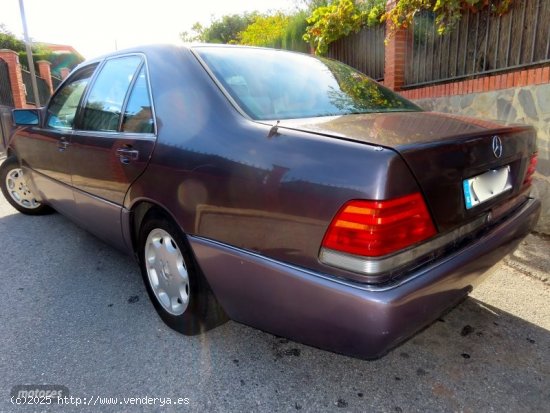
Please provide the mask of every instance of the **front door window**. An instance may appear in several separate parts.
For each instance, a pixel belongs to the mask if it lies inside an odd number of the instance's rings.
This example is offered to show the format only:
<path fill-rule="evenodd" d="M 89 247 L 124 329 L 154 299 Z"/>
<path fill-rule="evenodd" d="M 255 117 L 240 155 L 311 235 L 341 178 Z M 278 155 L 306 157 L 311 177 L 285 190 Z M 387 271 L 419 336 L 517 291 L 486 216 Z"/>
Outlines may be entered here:
<path fill-rule="evenodd" d="M 97 65 L 93 65 L 82 69 L 69 79 L 68 83 L 65 84 L 53 98 L 48 108 L 48 113 L 47 126 L 51 128 L 62 129 L 72 129 L 79 104 L 86 87 Z"/>

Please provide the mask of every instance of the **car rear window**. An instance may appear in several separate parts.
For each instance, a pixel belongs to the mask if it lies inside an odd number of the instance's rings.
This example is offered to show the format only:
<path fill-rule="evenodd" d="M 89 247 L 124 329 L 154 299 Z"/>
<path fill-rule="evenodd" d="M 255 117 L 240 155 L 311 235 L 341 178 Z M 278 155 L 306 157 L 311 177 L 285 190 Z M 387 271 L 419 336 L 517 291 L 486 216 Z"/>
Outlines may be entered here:
<path fill-rule="evenodd" d="M 262 120 L 290 119 L 363 113 L 397 111 L 420 111 L 419 107 L 382 86 L 367 76 L 340 62 L 292 52 L 255 48 L 209 47 L 196 47 L 195 50 L 233 100 L 253 119 Z"/>

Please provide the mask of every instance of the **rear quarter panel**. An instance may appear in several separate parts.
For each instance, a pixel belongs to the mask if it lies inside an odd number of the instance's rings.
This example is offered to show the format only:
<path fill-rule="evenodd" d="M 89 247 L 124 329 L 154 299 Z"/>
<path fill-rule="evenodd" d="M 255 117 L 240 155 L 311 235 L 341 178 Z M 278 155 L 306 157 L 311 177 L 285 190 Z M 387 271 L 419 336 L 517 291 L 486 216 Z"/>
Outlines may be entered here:
<path fill-rule="evenodd" d="M 235 110 L 189 51 L 175 48 L 168 53 L 148 56 L 154 100 L 158 123 L 158 141 L 148 168 L 130 189 L 124 205 L 129 209 L 142 200 L 151 200 L 167 209 L 186 233 L 212 239 L 283 261 L 330 273 L 365 280 L 361 276 L 327 267 L 320 263 L 317 258 L 323 236 L 332 218 L 343 204 L 350 199 L 381 199 L 401 196 L 418 190 L 415 180 L 399 155 L 391 149 L 280 128 L 275 136 L 268 137 L 271 127 L 248 120 Z"/>

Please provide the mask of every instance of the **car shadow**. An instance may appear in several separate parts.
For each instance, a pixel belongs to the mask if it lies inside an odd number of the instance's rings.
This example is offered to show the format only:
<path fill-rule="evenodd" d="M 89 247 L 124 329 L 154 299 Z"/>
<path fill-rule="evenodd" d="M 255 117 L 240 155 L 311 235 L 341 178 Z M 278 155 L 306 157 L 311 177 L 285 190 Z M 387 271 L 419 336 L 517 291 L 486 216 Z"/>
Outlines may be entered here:
<path fill-rule="evenodd" d="M 171 330 L 157 317 L 144 289 L 138 267 L 132 258 L 118 252 L 57 214 L 32 218 L 15 213 L 0 199 L 0 286 L 2 298 L 0 304 L 3 332 L 0 338 L 0 351 L 8 368 L 0 379 L 0 386 L 8 393 L 10 387 L 23 383 L 56 383 L 70 386 L 71 394 L 135 395 L 182 395 L 192 400 L 192 411 L 273 411 L 277 410 L 332 411 L 335 407 L 347 411 L 544 411 L 550 404 L 550 331 L 474 298 L 467 299 L 432 325 L 378 360 L 364 361 L 312 348 L 231 321 L 200 336 L 185 337 Z"/>

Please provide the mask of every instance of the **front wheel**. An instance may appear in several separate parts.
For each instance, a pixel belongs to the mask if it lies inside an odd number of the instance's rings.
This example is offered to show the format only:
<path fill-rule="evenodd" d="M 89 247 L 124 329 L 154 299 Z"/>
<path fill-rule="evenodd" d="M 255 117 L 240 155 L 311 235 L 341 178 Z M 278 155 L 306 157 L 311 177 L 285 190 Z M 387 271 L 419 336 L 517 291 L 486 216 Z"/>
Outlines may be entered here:
<path fill-rule="evenodd" d="M 210 329 L 226 321 L 227 317 L 217 302 L 204 277 L 201 273 L 182 232 L 173 222 L 160 214 L 152 213 L 145 217 L 139 236 L 139 248 L 138 252 L 142 275 L 148 293 L 158 314 L 167 325 L 177 331 L 186 335 L 195 335 Z"/>
<path fill-rule="evenodd" d="M 0 166 L 0 186 L 3 194 L 7 201 L 16 209 L 20 212 L 29 215 L 40 215 L 52 212 L 51 208 L 37 200 L 36 196 L 27 185 L 27 181 L 22 169 L 19 164 L 16 157 L 12 156 L 4 161 Z"/>

